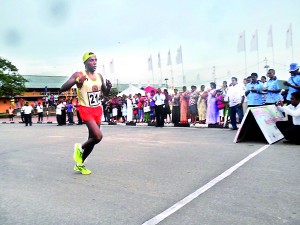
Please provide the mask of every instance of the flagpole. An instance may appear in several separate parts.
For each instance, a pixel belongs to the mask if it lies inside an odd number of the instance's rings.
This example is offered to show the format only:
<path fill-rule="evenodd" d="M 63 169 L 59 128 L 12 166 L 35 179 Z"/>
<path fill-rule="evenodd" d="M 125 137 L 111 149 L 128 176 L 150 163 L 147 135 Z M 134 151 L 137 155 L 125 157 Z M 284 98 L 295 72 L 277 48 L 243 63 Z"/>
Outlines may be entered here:
<path fill-rule="evenodd" d="M 290 36 L 291 40 L 290 38 L 291 42 L 291 48 L 292 58 L 292 62 L 294 62 L 294 57 L 293 42 L 293 35 L 292 28 L 292 24 L 290 24 L 290 32 L 291 32 Z"/>
<path fill-rule="evenodd" d="M 247 76 L 247 57 L 246 48 L 246 44 L 245 31 L 244 32 L 244 42 L 245 50 L 244 48 L 245 56 L 245 76 Z"/>
<path fill-rule="evenodd" d="M 186 84 L 186 79 L 184 74 L 183 59 L 182 52 L 182 48 L 180 45 L 180 56 L 182 67 L 183 81 L 183 86 L 187 85 Z"/>
<path fill-rule="evenodd" d="M 272 44 L 272 50 L 273 64 L 273 68 L 275 68 L 275 63 L 274 52 L 274 48 Z"/>
<path fill-rule="evenodd" d="M 161 87 L 163 82 L 162 79 L 162 71 L 160 66 L 160 73 L 161 77 L 160 81 L 160 85 Z"/>
<path fill-rule="evenodd" d="M 184 75 L 183 62 L 182 63 L 182 67 L 183 81 L 183 86 L 185 86 L 186 82 L 185 75 Z"/>
<path fill-rule="evenodd" d="M 171 78 L 172 86 L 172 90 L 174 87 L 174 79 L 173 74 L 172 63 L 171 65 Z"/>
<path fill-rule="evenodd" d="M 258 40 L 258 32 L 256 29 L 256 38 L 257 50 L 257 54 L 258 68 L 258 75 L 259 73 L 259 67 L 260 69 L 259 64 L 259 53 Z"/>
<path fill-rule="evenodd" d="M 152 79 L 153 83 L 152 81 L 152 85 L 154 88 L 154 77 L 153 68 L 152 70 Z"/>

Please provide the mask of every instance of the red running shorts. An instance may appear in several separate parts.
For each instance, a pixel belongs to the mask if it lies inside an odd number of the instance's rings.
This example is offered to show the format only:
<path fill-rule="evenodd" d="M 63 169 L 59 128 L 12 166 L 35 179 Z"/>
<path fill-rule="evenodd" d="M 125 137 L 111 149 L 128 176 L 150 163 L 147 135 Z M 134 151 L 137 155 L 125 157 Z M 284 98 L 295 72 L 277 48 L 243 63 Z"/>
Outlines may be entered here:
<path fill-rule="evenodd" d="M 99 123 L 101 122 L 102 114 L 102 108 L 101 106 L 95 107 L 89 107 L 82 106 L 78 107 L 78 108 L 80 115 L 81 119 L 82 117 L 83 122 L 85 122 L 93 120 L 97 123 Z"/>

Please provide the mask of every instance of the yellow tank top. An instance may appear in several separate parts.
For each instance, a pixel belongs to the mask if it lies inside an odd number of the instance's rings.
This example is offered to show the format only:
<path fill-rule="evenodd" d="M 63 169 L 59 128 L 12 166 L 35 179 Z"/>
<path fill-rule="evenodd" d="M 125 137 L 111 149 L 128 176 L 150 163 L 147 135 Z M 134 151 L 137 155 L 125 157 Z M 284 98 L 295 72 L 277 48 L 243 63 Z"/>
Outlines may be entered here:
<path fill-rule="evenodd" d="M 99 75 L 96 72 L 96 79 L 94 80 L 90 79 L 87 74 L 86 71 L 82 71 L 82 74 L 88 78 L 84 81 L 84 82 L 81 88 L 77 88 L 77 93 L 79 102 L 81 106 L 92 107 L 97 107 L 101 105 L 100 94 L 101 96 L 101 91 L 102 81 Z"/>

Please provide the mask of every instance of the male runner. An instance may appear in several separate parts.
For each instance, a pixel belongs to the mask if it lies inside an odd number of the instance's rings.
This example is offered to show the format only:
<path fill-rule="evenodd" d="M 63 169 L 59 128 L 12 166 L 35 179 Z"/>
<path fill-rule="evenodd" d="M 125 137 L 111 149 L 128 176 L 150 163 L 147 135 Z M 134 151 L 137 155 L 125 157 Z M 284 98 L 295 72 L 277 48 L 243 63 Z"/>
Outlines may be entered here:
<path fill-rule="evenodd" d="M 88 129 L 89 133 L 88 140 L 81 146 L 80 142 L 75 144 L 73 157 L 76 163 L 74 170 L 86 175 L 92 172 L 86 168 L 83 163 L 92 151 L 95 145 L 100 142 L 103 136 L 100 130 L 100 126 L 102 115 L 102 110 L 100 96 L 102 91 L 103 95 L 108 96 L 111 86 L 112 86 L 110 81 L 106 79 L 106 85 L 101 74 L 95 72 L 97 65 L 97 59 L 95 54 L 91 52 L 86 52 L 83 56 L 83 62 L 85 66 L 85 71 L 80 72 L 76 72 L 64 83 L 60 89 L 60 93 L 70 89 L 74 85 L 76 84 L 79 103 L 80 105 L 78 108 L 81 117 L 83 121 L 86 125 Z"/>

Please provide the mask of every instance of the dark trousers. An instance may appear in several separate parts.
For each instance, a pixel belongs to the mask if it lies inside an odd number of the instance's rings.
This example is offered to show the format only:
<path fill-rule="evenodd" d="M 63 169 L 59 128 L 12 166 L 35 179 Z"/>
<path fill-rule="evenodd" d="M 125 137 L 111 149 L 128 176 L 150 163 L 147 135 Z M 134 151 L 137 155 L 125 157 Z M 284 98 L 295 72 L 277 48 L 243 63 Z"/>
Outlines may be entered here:
<path fill-rule="evenodd" d="M 30 126 L 32 126 L 32 115 L 30 114 L 24 114 L 25 124 L 27 127 L 29 123 Z"/>
<path fill-rule="evenodd" d="M 82 125 L 80 124 L 82 124 L 82 119 L 81 119 L 79 111 L 77 111 L 78 124 Z"/>
<path fill-rule="evenodd" d="M 172 113 L 172 121 L 174 124 L 178 124 L 180 121 L 180 106 L 173 106 Z"/>
<path fill-rule="evenodd" d="M 164 106 L 162 105 L 158 105 L 160 106 L 155 106 L 155 110 L 156 122 L 156 126 L 159 127 L 163 127 L 164 125 L 164 108 L 163 108 Z"/>
<path fill-rule="evenodd" d="M 241 122 L 243 118 L 243 108 L 238 106 L 239 105 L 236 105 L 232 107 L 229 107 L 230 114 L 230 118 L 231 124 L 233 129 L 236 129 L 237 128 L 236 123 L 236 113 L 237 113 L 239 118 L 239 122 Z"/>
<path fill-rule="evenodd" d="M 39 112 L 41 113 L 38 113 L 38 121 L 41 122 L 43 121 L 43 112 Z"/>
<path fill-rule="evenodd" d="M 58 125 L 62 126 L 63 124 L 62 120 L 62 116 L 60 115 L 56 115 Z"/>
<path fill-rule="evenodd" d="M 21 112 L 21 119 L 24 124 L 25 121 L 25 116 L 24 112 Z"/>
<path fill-rule="evenodd" d="M 62 125 L 66 125 L 66 111 L 64 108 L 62 111 L 61 117 Z"/>
<path fill-rule="evenodd" d="M 300 144 L 300 125 L 293 125 L 293 123 L 289 121 L 277 121 L 276 124 L 277 128 L 280 130 L 283 135 L 285 139 L 297 144 Z"/>
<path fill-rule="evenodd" d="M 73 118 L 73 112 L 68 112 L 68 121 L 71 125 L 72 124 L 74 123 Z"/>

